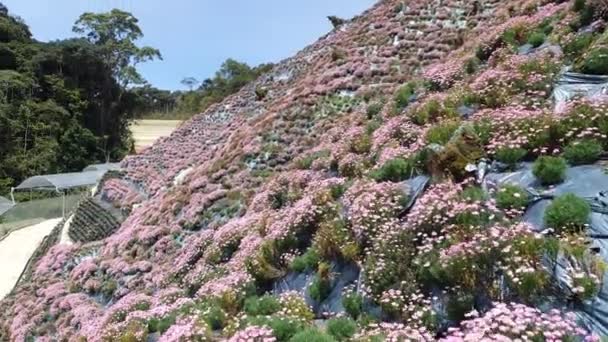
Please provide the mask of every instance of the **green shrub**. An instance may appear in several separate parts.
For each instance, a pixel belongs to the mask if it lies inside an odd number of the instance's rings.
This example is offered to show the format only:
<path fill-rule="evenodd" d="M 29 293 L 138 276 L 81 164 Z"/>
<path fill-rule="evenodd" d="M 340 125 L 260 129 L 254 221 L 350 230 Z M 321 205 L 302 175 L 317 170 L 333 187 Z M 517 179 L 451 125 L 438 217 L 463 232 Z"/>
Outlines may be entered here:
<path fill-rule="evenodd" d="M 604 75 L 608 74 L 608 47 L 603 46 L 601 47 L 595 48 L 588 52 L 585 56 L 583 60 L 578 64 L 578 68 L 580 72 L 587 74 L 600 75 Z"/>
<path fill-rule="evenodd" d="M 400 111 L 402 110 L 409 104 L 412 97 L 415 93 L 416 85 L 411 82 L 399 88 L 395 96 L 395 105 L 397 110 Z"/>
<path fill-rule="evenodd" d="M 429 129 L 426 135 L 426 140 L 428 144 L 435 144 L 444 145 L 448 143 L 456 131 L 460 126 L 460 122 L 458 121 L 451 120 L 432 127 Z"/>
<path fill-rule="evenodd" d="M 527 151 L 522 148 L 502 148 L 497 150 L 495 155 L 495 159 L 500 162 L 506 164 L 511 168 L 514 168 L 517 164 L 520 161 L 527 155 Z"/>
<path fill-rule="evenodd" d="M 204 320 L 209 326 L 213 330 L 220 330 L 226 325 L 227 319 L 226 313 L 218 306 L 214 305 L 210 305 L 202 314 Z"/>
<path fill-rule="evenodd" d="M 413 173 L 414 169 L 414 164 L 411 160 L 407 159 L 400 158 L 396 158 L 388 161 L 377 170 L 371 173 L 372 178 L 380 182 L 384 181 L 399 182 L 410 178 Z"/>
<path fill-rule="evenodd" d="M 583 54 L 583 52 L 587 50 L 591 45 L 593 41 L 593 33 L 586 32 L 576 36 L 573 40 L 569 42 L 564 46 L 564 50 L 565 54 L 571 58 L 574 58 Z"/>
<path fill-rule="evenodd" d="M 327 323 L 327 333 L 334 337 L 337 341 L 345 341 L 352 337 L 356 333 L 357 327 L 356 322 L 349 318 L 332 318 Z"/>
<path fill-rule="evenodd" d="M 579 231 L 587 224 L 589 216 L 591 212 L 590 206 L 584 199 L 580 198 L 573 194 L 565 194 L 553 200 L 553 201 L 547 208 L 545 212 L 544 221 L 547 226 L 554 229 L 559 233 L 564 232 L 574 232 Z"/>
<path fill-rule="evenodd" d="M 331 291 L 331 284 L 330 280 L 326 278 L 319 275 L 316 275 L 313 280 L 309 288 L 309 293 L 311 298 L 319 302 L 324 301 L 329 295 Z"/>
<path fill-rule="evenodd" d="M 462 191 L 461 197 L 465 200 L 471 202 L 478 202 L 485 201 L 487 197 L 486 193 L 485 192 L 481 187 L 477 186 L 470 186 L 468 187 Z"/>
<path fill-rule="evenodd" d="M 148 332 L 150 333 L 154 333 L 158 332 L 162 334 L 168 330 L 171 326 L 175 324 L 176 320 L 176 316 L 174 315 L 169 315 L 161 319 L 153 318 L 148 321 Z"/>
<path fill-rule="evenodd" d="M 563 154 L 566 160 L 573 165 L 590 164 L 598 160 L 600 157 L 603 151 L 602 145 L 595 140 L 589 139 L 579 141 L 575 141 L 569 144 L 565 149 Z"/>
<path fill-rule="evenodd" d="M 566 161 L 560 157 L 543 156 L 538 158 L 535 162 L 533 166 L 533 174 L 540 180 L 541 184 L 546 185 L 551 185 L 556 184 L 562 182 L 565 178 L 566 173 L 567 165 Z"/>
<path fill-rule="evenodd" d="M 317 329 L 310 328 L 299 332 L 288 341 L 293 342 L 337 342 L 333 337 L 322 332 Z"/>
<path fill-rule="evenodd" d="M 281 309 L 281 305 L 277 297 L 270 295 L 265 295 L 261 297 L 251 297 L 246 299 L 244 306 L 244 311 L 248 314 L 253 316 L 262 315 L 271 315 L 277 312 Z"/>
<path fill-rule="evenodd" d="M 450 320 L 457 321 L 464 319 L 466 314 L 470 312 L 474 309 L 474 297 L 472 294 L 462 293 L 458 293 L 450 296 L 446 306 L 447 316 Z"/>
<path fill-rule="evenodd" d="M 250 317 L 248 321 L 251 325 L 264 326 L 268 326 L 273 332 L 274 337 L 280 342 L 288 341 L 299 331 L 300 331 L 306 327 L 301 320 L 297 319 L 287 316 L 278 316 L 264 316 Z"/>
<path fill-rule="evenodd" d="M 478 69 L 480 64 L 481 64 L 481 60 L 477 57 L 472 57 L 465 62 L 465 72 L 470 75 L 474 74 Z"/>
<path fill-rule="evenodd" d="M 368 153 L 371 149 L 372 145 L 371 136 L 367 134 L 361 134 L 353 139 L 350 146 L 351 152 L 358 154 L 364 154 Z"/>
<path fill-rule="evenodd" d="M 508 184 L 501 187 L 498 191 L 496 195 L 496 203 L 497 207 L 503 209 L 507 210 L 516 209 L 520 209 L 524 208 L 528 205 L 529 199 L 529 195 L 523 188 L 513 185 Z"/>
<path fill-rule="evenodd" d="M 535 48 L 539 47 L 540 46 L 545 42 L 546 38 L 545 34 L 541 32 L 533 32 L 528 38 L 527 43 L 531 45 Z"/>
<path fill-rule="evenodd" d="M 312 269 L 316 268 L 318 263 L 320 259 L 317 251 L 313 248 L 309 248 L 306 253 L 293 259 L 291 265 L 291 269 L 295 272 L 301 273 L 308 269 Z"/>
<path fill-rule="evenodd" d="M 367 113 L 367 118 L 371 120 L 372 119 L 376 117 L 381 111 L 383 107 L 383 104 L 378 102 L 377 102 L 370 104 L 367 108 L 366 115 Z"/>
<path fill-rule="evenodd" d="M 573 4 L 572 10 L 576 12 L 580 12 L 585 8 L 586 4 L 586 0 L 575 0 Z"/>
<path fill-rule="evenodd" d="M 351 292 L 346 294 L 342 297 L 342 304 L 347 314 L 354 319 L 357 319 L 361 314 L 363 310 L 363 297 L 355 292 Z"/>

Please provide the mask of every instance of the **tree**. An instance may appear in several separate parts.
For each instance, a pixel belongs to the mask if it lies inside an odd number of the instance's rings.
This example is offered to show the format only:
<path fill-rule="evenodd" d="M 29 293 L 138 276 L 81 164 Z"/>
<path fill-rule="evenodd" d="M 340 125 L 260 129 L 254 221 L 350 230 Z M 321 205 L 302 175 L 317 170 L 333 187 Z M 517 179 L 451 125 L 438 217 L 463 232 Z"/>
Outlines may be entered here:
<path fill-rule="evenodd" d="M 89 42 L 100 47 L 105 61 L 110 67 L 115 78 L 124 89 L 133 84 L 142 84 L 146 81 L 137 70 L 136 66 L 141 63 L 162 58 L 159 50 L 148 46 L 138 47 L 135 42 L 144 36 L 137 20 L 132 14 L 116 9 L 106 13 L 92 13 L 88 12 L 81 15 L 73 27 L 73 31 L 86 37 Z"/>
<path fill-rule="evenodd" d="M 190 92 L 191 91 L 200 83 L 196 78 L 192 77 L 185 77 L 181 82 L 181 84 L 189 88 Z"/>

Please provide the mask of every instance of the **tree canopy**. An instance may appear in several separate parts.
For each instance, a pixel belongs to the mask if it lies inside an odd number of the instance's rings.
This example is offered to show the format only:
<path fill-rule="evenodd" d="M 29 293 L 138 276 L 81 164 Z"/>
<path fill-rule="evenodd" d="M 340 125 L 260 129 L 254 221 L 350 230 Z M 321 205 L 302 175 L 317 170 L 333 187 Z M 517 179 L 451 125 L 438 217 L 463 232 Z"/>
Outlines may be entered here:
<path fill-rule="evenodd" d="M 132 144 L 128 125 L 135 108 L 134 95 L 125 87 L 143 80 L 134 67 L 139 63 L 161 55 L 157 51 L 149 47 L 139 48 L 134 43 L 143 35 L 133 15 L 119 11 L 102 14 L 84 14 L 74 26 L 86 37 L 43 43 L 34 40 L 26 24 L 20 19 L 11 15 L 6 7 L 0 3 L 0 193 L 5 193 L 15 184 L 28 177 L 39 174 L 78 171 L 92 163 L 119 160 L 130 151 Z"/>

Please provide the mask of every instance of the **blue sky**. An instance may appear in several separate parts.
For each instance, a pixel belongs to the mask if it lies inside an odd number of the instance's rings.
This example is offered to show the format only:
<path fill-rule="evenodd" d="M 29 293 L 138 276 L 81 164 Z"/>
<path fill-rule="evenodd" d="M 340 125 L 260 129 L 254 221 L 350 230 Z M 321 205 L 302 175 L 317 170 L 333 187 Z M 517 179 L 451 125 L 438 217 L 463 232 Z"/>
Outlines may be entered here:
<path fill-rule="evenodd" d="M 165 60 L 142 65 L 140 69 L 148 81 L 159 88 L 170 89 L 182 89 L 180 81 L 183 77 L 192 76 L 200 80 L 212 76 L 226 58 L 233 58 L 255 65 L 265 62 L 275 62 L 292 55 L 330 30 L 331 26 L 325 16 L 332 15 L 349 18 L 362 12 L 373 4 L 376 0 L 312 0 L 300 1 L 278 0 L 54 0 L 1 0 L 12 13 L 22 17 L 30 27 L 36 39 L 46 41 L 74 36 L 71 31 L 72 26 L 80 14 L 87 11 L 96 12 L 117 8 L 131 12 L 138 18 L 145 35 L 141 43 L 160 49 Z"/>

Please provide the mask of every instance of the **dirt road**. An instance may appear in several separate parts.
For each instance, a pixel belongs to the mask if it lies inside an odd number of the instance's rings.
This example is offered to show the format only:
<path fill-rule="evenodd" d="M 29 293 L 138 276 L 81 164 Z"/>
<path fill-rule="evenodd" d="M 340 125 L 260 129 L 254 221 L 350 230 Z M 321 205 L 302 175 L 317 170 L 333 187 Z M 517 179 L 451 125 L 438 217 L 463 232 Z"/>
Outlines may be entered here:
<path fill-rule="evenodd" d="M 15 231 L 0 242 L 0 299 L 10 293 L 32 254 L 43 240 L 62 219 L 58 218 L 45 221 L 35 225 Z"/>
<path fill-rule="evenodd" d="M 131 130 L 135 139 L 136 151 L 140 151 L 145 148 L 152 145 L 159 137 L 169 136 L 183 121 L 173 120 L 137 120 L 131 126 Z"/>

